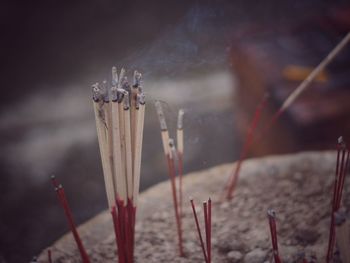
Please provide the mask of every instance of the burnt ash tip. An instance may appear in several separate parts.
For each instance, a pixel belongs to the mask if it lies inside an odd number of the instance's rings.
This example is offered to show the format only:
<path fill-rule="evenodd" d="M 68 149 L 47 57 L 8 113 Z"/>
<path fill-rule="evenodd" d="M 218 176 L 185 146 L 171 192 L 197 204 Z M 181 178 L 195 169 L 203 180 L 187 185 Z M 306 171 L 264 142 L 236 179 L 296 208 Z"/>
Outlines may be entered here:
<path fill-rule="evenodd" d="M 165 116 L 162 108 L 161 103 L 159 100 L 156 100 L 154 104 L 155 106 L 158 117 L 160 123 L 160 127 L 162 131 L 166 131 L 167 129 L 167 125 L 165 120 Z"/>
<path fill-rule="evenodd" d="M 276 214 L 275 210 L 271 209 L 268 209 L 267 212 L 268 217 L 276 218 Z"/>
<path fill-rule="evenodd" d="M 346 143 L 343 137 L 344 136 L 339 136 L 338 140 L 337 141 L 338 145 L 341 149 L 345 149 L 346 147 Z"/>
<path fill-rule="evenodd" d="M 101 90 L 99 86 L 99 83 L 96 83 L 91 86 L 92 92 L 92 97 L 95 102 L 97 102 L 101 100 L 102 98 Z"/>
<path fill-rule="evenodd" d="M 136 70 L 134 72 L 133 83 L 133 87 L 135 88 L 139 88 L 137 87 L 141 86 L 142 76 L 142 74 Z"/>
<path fill-rule="evenodd" d="M 182 109 L 181 108 L 178 112 L 177 126 L 177 130 L 178 128 L 179 130 L 183 129 L 183 124 L 184 110 Z"/>

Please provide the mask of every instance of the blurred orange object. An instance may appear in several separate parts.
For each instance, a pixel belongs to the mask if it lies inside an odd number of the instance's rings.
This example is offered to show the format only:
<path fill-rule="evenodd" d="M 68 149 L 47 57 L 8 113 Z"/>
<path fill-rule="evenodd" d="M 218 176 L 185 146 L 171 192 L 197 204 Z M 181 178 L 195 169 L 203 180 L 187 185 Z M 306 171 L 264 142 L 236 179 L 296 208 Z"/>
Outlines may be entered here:
<path fill-rule="evenodd" d="M 308 67 L 295 65 L 288 65 L 283 69 L 282 74 L 282 75 L 286 80 L 291 81 L 302 81 L 310 74 L 313 69 L 312 67 Z M 322 83 L 328 82 L 329 76 L 326 71 L 321 71 L 319 75 L 316 77 L 314 81 Z"/>

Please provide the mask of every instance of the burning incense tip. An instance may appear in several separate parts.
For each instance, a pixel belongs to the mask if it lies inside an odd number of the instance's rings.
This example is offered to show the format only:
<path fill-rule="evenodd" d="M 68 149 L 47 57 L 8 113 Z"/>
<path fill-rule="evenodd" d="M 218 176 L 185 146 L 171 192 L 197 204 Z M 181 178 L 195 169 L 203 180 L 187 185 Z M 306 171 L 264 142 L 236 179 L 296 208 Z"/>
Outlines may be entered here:
<path fill-rule="evenodd" d="M 167 127 L 164 114 L 163 111 L 160 101 L 156 101 L 155 104 L 156 109 L 160 124 L 161 129 L 162 131 L 166 131 L 167 129 Z"/>

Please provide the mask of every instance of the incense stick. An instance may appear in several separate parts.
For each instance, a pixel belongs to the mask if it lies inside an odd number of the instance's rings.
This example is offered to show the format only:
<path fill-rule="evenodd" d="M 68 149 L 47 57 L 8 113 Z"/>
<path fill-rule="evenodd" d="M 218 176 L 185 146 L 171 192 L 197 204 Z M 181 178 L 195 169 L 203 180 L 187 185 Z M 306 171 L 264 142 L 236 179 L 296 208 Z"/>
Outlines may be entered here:
<path fill-rule="evenodd" d="M 208 225 L 208 230 L 207 245 L 207 249 L 208 259 L 209 263 L 211 263 L 211 240 L 212 222 L 211 217 L 212 211 L 211 213 L 212 207 L 211 197 L 210 199 L 209 197 L 208 202 L 208 221 L 207 219 Z"/>
<path fill-rule="evenodd" d="M 333 249 L 334 251 L 336 233 L 335 228 L 335 215 L 338 211 L 341 205 L 343 188 L 344 188 L 345 177 L 348 172 L 349 158 L 349 151 L 346 147 L 345 142 L 342 137 L 338 138 L 337 150 L 335 178 L 333 189 L 333 195 L 331 213 L 331 220 L 329 233 L 329 237 L 327 255 L 326 260 L 327 258 L 327 263 L 332 261 L 333 255 Z"/>
<path fill-rule="evenodd" d="M 115 192 L 112 179 L 109 175 L 109 170 L 110 168 L 108 164 L 108 159 L 106 156 L 106 144 L 107 142 L 105 130 L 106 125 L 105 116 L 103 108 L 104 106 L 103 95 L 98 83 L 97 83 L 92 86 L 93 98 L 93 105 L 95 116 L 96 126 L 100 152 L 103 172 L 106 191 L 107 196 L 108 204 L 110 208 L 113 206 L 115 198 Z"/>
<path fill-rule="evenodd" d="M 275 123 L 286 110 L 306 89 L 310 87 L 310 85 L 314 80 L 336 57 L 346 46 L 350 41 L 350 31 L 345 36 L 330 52 L 314 69 L 300 85 L 289 95 L 282 105 L 278 110 L 272 117 L 263 130 L 262 135 L 266 133 Z"/>
<path fill-rule="evenodd" d="M 208 259 L 202 236 L 201 231 L 197 214 L 194 202 L 192 198 L 190 198 L 190 202 L 192 207 L 193 214 L 195 221 L 196 226 L 202 250 L 205 261 L 207 263 L 209 262 Z"/>
<path fill-rule="evenodd" d="M 65 192 L 62 185 L 60 184 L 56 187 L 57 183 L 58 183 L 55 177 L 51 177 L 52 183 L 55 188 L 55 190 L 59 199 L 61 205 L 63 209 L 70 228 L 73 236 L 76 243 L 82 259 L 83 263 L 90 263 L 90 261 L 82 242 L 73 219 L 72 213 L 68 204 L 68 202 L 66 198 Z"/>
<path fill-rule="evenodd" d="M 125 145 L 126 167 L 127 189 L 127 196 L 130 201 L 132 199 L 133 187 L 133 173 L 132 168 L 133 164 L 132 163 L 131 136 L 130 115 L 130 107 L 129 94 L 125 89 L 124 92 L 123 104 L 124 124 L 125 140 L 124 138 Z"/>
<path fill-rule="evenodd" d="M 48 262 L 50 263 L 54 262 L 52 260 L 52 254 L 51 249 L 48 249 Z"/>
<path fill-rule="evenodd" d="M 300 94 L 308 88 L 314 79 L 318 76 L 320 72 L 324 70 L 327 65 L 334 60 L 334 59 L 350 41 L 350 32 L 347 33 L 347 34 L 337 45 L 321 62 L 308 76 L 289 96 L 285 101 L 281 107 L 279 111 L 285 111 L 300 95 Z"/>
<path fill-rule="evenodd" d="M 255 111 L 253 119 L 252 119 L 246 134 L 245 142 L 241 151 L 239 159 L 235 166 L 229 179 L 225 186 L 226 188 L 226 198 L 228 199 L 232 199 L 234 190 L 235 190 L 238 180 L 240 170 L 243 162 L 246 157 L 253 142 L 254 138 L 254 133 L 260 120 L 262 112 L 266 105 L 268 99 L 268 95 L 266 93 L 263 98 L 257 107 Z"/>
<path fill-rule="evenodd" d="M 183 123 L 184 111 L 185 110 L 181 109 L 178 111 L 177 128 L 177 148 L 178 166 L 179 186 L 179 213 L 181 218 L 183 214 L 182 210 L 183 208 L 183 185 L 182 181 L 183 177 L 183 164 L 184 144 L 184 138 Z"/>
<path fill-rule="evenodd" d="M 174 143 L 174 140 L 170 138 L 168 144 L 169 142 L 169 146 L 168 165 L 169 175 L 170 179 L 173 196 L 173 201 L 175 213 L 178 235 L 179 246 L 179 250 L 180 256 L 184 255 L 183 251 L 182 240 L 182 221 L 180 217 L 179 207 L 176 188 L 176 178 L 175 165 L 176 151 Z"/>
<path fill-rule="evenodd" d="M 141 160 L 142 151 L 143 131 L 144 125 L 145 103 L 145 98 L 143 93 L 137 95 L 136 114 L 135 113 L 136 122 L 135 120 L 136 125 L 135 132 L 135 147 L 134 168 L 134 182 L 133 199 L 135 207 L 137 205 L 139 189 L 140 180 Z"/>
<path fill-rule="evenodd" d="M 273 249 L 273 254 L 275 263 L 281 263 L 281 261 L 279 257 L 278 246 L 277 238 L 276 221 L 276 214 L 274 210 L 270 209 L 267 212 L 269 223 L 270 228 L 272 245 Z"/>
<path fill-rule="evenodd" d="M 182 243 L 182 222 L 180 214 L 179 202 L 178 200 L 176 186 L 176 179 L 175 164 L 174 159 L 177 153 L 175 147 L 173 139 L 169 139 L 169 134 L 162 107 L 160 101 L 155 101 L 155 106 L 160 124 L 162 143 L 165 157 L 167 161 L 168 167 L 168 172 L 170 180 L 173 200 L 174 209 L 177 229 L 178 237 L 179 252 L 180 256 L 184 255 Z"/>

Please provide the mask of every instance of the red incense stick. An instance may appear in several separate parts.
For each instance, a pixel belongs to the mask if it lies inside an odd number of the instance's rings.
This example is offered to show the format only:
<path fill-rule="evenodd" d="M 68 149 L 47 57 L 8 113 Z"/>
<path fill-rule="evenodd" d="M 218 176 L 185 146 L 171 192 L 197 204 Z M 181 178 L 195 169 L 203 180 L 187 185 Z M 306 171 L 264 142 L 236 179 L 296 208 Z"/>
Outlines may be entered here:
<path fill-rule="evenodd" d="M 344 186 L 345 177 L 348 172 L 349 158 L 349 150 L 346 149 L 346 145 L 342 137 L 339 137 L 338 141 L 337 150 L 337 157 L 336 166 L 335 179 L 333 189 L 333 196 L 331 214 L 331 219 L 328 244 L 327 255 L 326 259 L 327 263 L 331 262 L 333 255 L 334 248 L 335 244 L 335 215 L 338 211 L 341 205 L 342 194 Z"/>
<path fill-rule="evenodd" d="M 83 263 L 90 263 L 90 261 L 82 242 L 77 230 L 76 226 L 74 222 L 72 214 L 62 185 L 60 184 L 56 187 L 58 183 L 55 177 L 53 175 L 52 179 L 52 182 L 55 187 L 56 192 L 67 219 L 70 228 L 76 243 L 82 259 Z"/>
<path fill-rule="evenodd" d="M 206 251 L 203 240 L 199 223 L 196 211 L 195 205 L 193 199 L 190 199 L 191 204 L 194 217 L 197 230 L 200 242 L 200 243 L 202 250 L 204 258 L 206 263 L 209 263 Z"/>
<path fill-rule="evenodd" d="M 52 263 L 52 254 L 51 249 L 48 249 L 48 262 L 51 263 Z"/>
<path fill-rule="evenodd" d="M 273 254 L 275 263 L 281 263 L 281 261 L 279 257 L 278 246 L 277 237 L 276 222 L 275 217 L 276 219 L 276 214 L 274 210 L 270 209 L 267 212 L 268 217 L 269 221 L 270 230 L 271 234 L 272 245 L 273 249 Z"/>
<path fill-rule="evenodd" d="M 245 142 L 241 151 L 239 159 L 235 166 L 229 179 L 226 185 L 227 192 L 226 193 L 226 198 L 228 199 L 232 199 L 234 190 L 235 190 L 239 175 L 242 163 L 246 157 L 251 146 L 253 142 L 254 137 L 254 133 L 261 117 L 261 114 L 266 105 L 268 97 L 268 95 L 265 95 L 262 100 L 259 104 L 255 111 L 254 116 L 251 122 L 247 131 L 246 136 Z"/>
<path fill-rule="evenodd" d="M 210 203 L 212 203 L 210 198 L 209 197 L 208 204 L 208 231 L 207 246 L 207 250 L 209 263 L 211 263 L 211 210 L 212 204 Z"/>
<path fill-rule="evenodd" d="M 181 220 L 179 212 L 179 208 L 178 203 L 176 190 L 175 173 L 174 159 L 167 155 L 168 169 L 170 180 L 171 184 L 173 201 L 175 213 L 175 217 L 177 226 L 178 238 L 179 246 L 179 250 L 180 256 L 183 256 L 184 255 L 182 242 L 182 232 L 180 220 L 181 222 Z"/>

